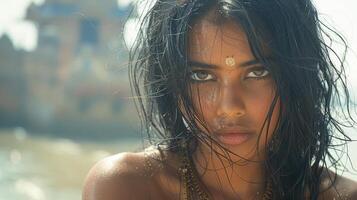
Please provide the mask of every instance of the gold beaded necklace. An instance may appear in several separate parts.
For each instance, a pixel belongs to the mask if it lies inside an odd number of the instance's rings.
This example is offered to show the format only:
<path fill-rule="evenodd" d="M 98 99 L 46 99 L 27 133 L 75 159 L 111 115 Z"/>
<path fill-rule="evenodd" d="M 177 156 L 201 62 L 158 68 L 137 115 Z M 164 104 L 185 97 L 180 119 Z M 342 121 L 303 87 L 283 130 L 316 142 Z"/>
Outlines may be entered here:
<path fill-rule="evenodd" d="M 179 171 L 181 179 L 181 184 L 182 192 L 181 190 L 180 200 L 210 200 L 209 196 L 206 192 L 201 189 L 197 176 L 197 172 L 195 170 L 193 166 L 193 163 L 189 156 L 189 154 L 186 143 L 180 146 L 182 146 L 181 161 L 181 166 L 179 169 Z M 272 188 L 271 181 L 269 181 L 267 185 L 266 189 L 263 195 L 262 200 L 272 200 Z"/>

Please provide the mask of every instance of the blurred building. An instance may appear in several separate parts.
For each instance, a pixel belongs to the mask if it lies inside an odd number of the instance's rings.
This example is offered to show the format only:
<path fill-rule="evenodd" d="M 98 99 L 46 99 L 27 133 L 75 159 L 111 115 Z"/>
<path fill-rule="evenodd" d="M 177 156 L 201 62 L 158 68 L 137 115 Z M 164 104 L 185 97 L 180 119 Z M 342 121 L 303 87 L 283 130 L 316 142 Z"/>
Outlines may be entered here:
<path fill-rule="evenodd" d="M 26 78 L 24 72 L 24 67 L 23 63 L 24 51 L 16 51 L 10 39 L 7 35 L 3 35 L 0 39 L 0 105 L 0 123 L 1 127 L 10 127 L 19 126 L 25 124 L 25 106 L 27 94 L 26 82 Z"/>
<path fill-rule="evenodd" d="M 39 32 L 37 49 L 25 56 L 25 71 L 27 79 L 28 89 L 27 116 L 33 129 L 46 131 L 48 130 L 63 134 L 107 134 L 124 134 L 137 125 L 136 115 L 131 102 L 127 70 L 127 63 L 128 53 L 122 36 L 124 24 L 133 7 L 118 7 L 116 0 L 99 1 L 95 0 L 46 0 L 44 4 L 38 6 L 34 5 L 30 6 L 27 12 L 27 19 L 36 23 Z"/>

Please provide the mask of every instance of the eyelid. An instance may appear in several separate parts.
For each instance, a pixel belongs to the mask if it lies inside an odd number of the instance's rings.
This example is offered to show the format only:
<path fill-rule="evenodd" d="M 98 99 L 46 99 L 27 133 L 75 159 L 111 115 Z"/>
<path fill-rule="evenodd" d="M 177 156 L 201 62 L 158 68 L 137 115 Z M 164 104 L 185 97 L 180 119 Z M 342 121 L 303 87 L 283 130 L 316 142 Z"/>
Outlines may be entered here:
<path fill-rule="evenodd" d="M 190 79 L 194 81 L 201 82 L 210 81 L 216 79 L 216 76 L 214 70 L 200 67 L 193 66 L 195 67 L 191 67 L 190 71 L 189 72 Z M 257 65 L 253 65 L 249 67 L 247 67 L 247 71 L 245 77 L 246 79 L 257 78 L 255 79 L 264 78 L 270 75 L 270 72 L 268 68 L 262 65 L 258 64 Z M 198 72 L 202 72 L 207 74 L 211 76 L 212 77 L 207 80 L 196 80 L 192 78 L 193 73 L 197 73 Z M 265 70 L 268 72 L 265 75 L 261 76 L 254 76 L 250 77 L 246 75 L 248 74 L 257 71 L 262 71 Z"/>
<path fill-rule="evenodd" d="M 208 70 L 196 69 L 194 69 L 190 71 L 190 75 L 189 75 L 191 80 L 198 82 L 202 82 L 214 80 L 215 78 L 214 74 L 213 74 Z M 207 74 L 208 75 L 212 77 L 207 80 L 198 80 L 193 78 L 192 76 L 196 73 L 199 73 L 197 72 L 202 72 Z"/>
<path fill-rule="evenodd" d="M 254 65 L 250 67 L 249 68 L 250 71 L 259 70 L 263 69 L 268 70 L 268 68 L 262 65 Z"/>
<path fill-rule="evenodd" d="M 247 74 L 247 75 L 253 72 L 258 71 L 266 71 L 267 73 L 265 75 L 259 76 L 250 77 L 246 76 L 248 78 L 263 78 L 269 75 L 270 73 L 270 72 L 266 67 L 262 66 L 253 66 L 255 67 L 251 67 Z"/>

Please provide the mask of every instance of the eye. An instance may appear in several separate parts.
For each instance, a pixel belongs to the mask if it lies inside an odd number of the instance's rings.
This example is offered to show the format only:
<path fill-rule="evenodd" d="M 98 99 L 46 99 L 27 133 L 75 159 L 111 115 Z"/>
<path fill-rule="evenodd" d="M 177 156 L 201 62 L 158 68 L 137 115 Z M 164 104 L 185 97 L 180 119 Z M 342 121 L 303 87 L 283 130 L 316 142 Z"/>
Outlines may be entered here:
<path fill-rule="evenodd" d="M 190 76 L 191 79 L 195 81 L 209 81 L 214 79 L 214 76 L 208 72 L 204 71 L 193 71 Z"/>
<path fill-rule="evenodd" d="M 246 77 L 249 78 L 254 78 L 256 79 L 263 78 L 269 75 L 269 71 L 267 69 L 263 68 L 258 68 L 260 69 L 255 69 L 252 71 L 248 73 Z"/>

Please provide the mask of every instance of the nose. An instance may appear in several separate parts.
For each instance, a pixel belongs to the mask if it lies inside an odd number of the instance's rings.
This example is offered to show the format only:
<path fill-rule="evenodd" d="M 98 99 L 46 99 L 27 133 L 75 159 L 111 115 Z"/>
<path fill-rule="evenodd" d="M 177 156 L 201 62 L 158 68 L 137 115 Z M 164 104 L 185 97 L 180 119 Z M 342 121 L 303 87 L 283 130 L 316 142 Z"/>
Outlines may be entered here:
<path fill-rule="evenodd" d="M 221 86 L 218 104 L 217 113 L 219 116 L 234 117 L 234 118 L 239 117 L 245 115 L 245 107 L 244 102 L 242 97 L 244 96 L 242 91 L 239 87 L 234 84 L 225 84 Z"/>

